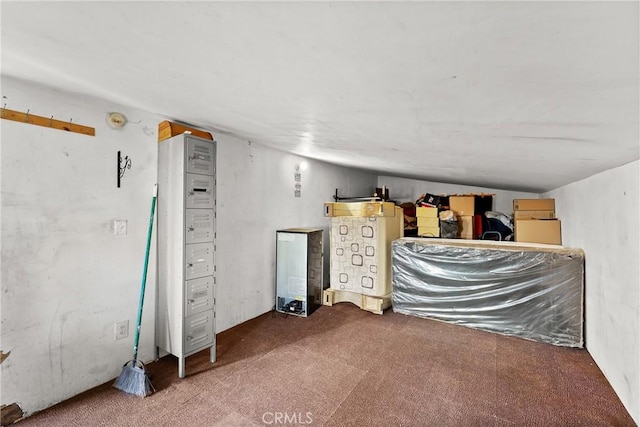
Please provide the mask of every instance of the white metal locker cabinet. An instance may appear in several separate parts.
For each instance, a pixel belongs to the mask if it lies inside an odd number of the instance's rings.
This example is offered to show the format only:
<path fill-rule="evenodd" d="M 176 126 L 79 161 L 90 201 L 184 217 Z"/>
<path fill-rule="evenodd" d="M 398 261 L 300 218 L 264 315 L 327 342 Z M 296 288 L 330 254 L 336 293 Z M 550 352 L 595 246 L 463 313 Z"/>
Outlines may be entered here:
<path fill-rule="evenodd" d="M 201 243 L 199 244 L 191 244 L 185 245 L 185 266 L 186 270 L 185 279 L 190 280 L 196 278 L 213 275 L 213 264 L 214 260 L 213 253 L 213 243 Z"/>
<path fill-rule="evenodd" d="M 213 307 L 213 297 L 214 287 L 212 277 L 205 277 L 192 280 L 186 282 L 185 314 L 187 316 L 205 311 L 211 311 Z"/>
<path fill-rule="evenodd" d="M 213 213 L 208 209 L 187 209 L 186 211 L 185 228 L 186 244 L 194 243 L 213 242 L 214 232 L 214 218 Z"/>
<path fill-rule="evenodd" d="M 209 349 L 211 363 L 215 362 L 215 219 L 216 193 L 215 189 L 216 151 L 216 142 L 184 134 L 161 141 L 158 146 L 158 226 L 157 230 L 158 252 L 158 277 L 156 321 L 156 343 L 159 353 L 165 351 L 177 357 L 179 362 L 178 371 L 180 378 L 185 377 L 185 358 L 197 352 Z"/>
<path fill-rule="evenodd" d="M 187 173 L 194 173 L 214 176 L 215 164 L 215 145 L 192 138 L 187 141 Z"/>
<path fill-rule="evenodd" d="M 186 176 L 187 186 L 185 208 L 214 209 L 215 205 L 214 177 L 188 173 Z"/>
<path fill-rule="evenodd" d="M 210 346 L 213 341 L 213 316 L 212 312 L 202 312 L 188 317 L 185 325 L 184 344 L 184 352 L 188 354 L 196 352 L 205 347 Z"/>

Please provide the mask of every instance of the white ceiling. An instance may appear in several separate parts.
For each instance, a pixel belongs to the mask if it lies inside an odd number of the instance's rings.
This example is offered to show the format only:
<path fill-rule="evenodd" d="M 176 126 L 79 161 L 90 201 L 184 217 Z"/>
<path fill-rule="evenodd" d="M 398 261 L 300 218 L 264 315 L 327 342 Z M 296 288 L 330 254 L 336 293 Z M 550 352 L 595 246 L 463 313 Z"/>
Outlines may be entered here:
<path fill-rule="evenodd" d="M 549 190 L 639 158 L 639 2 L 382 2 L 5 2 L 1 2 L 2 73 L 108 99 L 202 127 L 229 133 L 286 151 L 339 164 L 377 171 L 381 174 L 526 191 Z"/>

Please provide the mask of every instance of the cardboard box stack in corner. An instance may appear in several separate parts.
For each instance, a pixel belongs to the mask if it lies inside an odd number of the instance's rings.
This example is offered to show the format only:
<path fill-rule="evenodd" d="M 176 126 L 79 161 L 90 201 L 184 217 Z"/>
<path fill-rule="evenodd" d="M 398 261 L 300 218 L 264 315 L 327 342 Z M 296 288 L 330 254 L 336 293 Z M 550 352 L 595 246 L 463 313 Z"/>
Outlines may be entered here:
<path fill-rule="evenodd" d="M 438 215 L 438 207 L 417 207 L 416 211 L 418 230 L 418 236 L 423 237 L 440 237 L 440 227 Z"/>
<path fill-rule="evenodd" d="M 538 243 L 562 245 L 561 230 L 561 221 L 556 218 L 555 209 L 555 199 L 513 199 L 515 238 L 515 242 L 523 242 Z"/>
<path fill-rule="evenodd" d="M 459 225 L 460 229 L 459 234 L 459 238 L 464 239 L 473 239 L 473 219 L 475 207 L 475 196 L 471 195 L 472 196 L 449 196 L 449 208 L 458 218 Z"/>

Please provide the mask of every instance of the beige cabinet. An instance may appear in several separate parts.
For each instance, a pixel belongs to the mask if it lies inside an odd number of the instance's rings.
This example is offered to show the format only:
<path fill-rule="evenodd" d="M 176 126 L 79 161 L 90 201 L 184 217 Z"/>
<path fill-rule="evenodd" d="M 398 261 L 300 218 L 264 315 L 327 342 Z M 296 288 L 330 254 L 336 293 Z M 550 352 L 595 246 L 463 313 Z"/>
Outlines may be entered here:
<path fill-rule="evenodd" d="M 337 291 L 345 291 L 369 296 L 382 297 L 392 292 L 391 241 L 403 236 L 404 221 L 403 210 L 388 202 L 354 202 L 352 203 L 325 203 L 325 215 L 331 217 L 330 244 L 330 288 Z"/>

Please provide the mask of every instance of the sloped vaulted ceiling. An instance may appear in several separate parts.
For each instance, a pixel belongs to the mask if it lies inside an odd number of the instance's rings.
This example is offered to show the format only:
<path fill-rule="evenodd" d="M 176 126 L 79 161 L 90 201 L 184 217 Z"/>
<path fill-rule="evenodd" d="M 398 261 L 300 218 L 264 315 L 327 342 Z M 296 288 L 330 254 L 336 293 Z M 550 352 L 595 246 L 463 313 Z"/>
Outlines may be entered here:
<path fill-rule="evenodd" d="M 286 151 L 331 162 L 405 177 L 531 191 L 549 190 L 639 158 L 639 2 L 84 2 L 1 2 L 2 19 L 2 73 L 112 100 L 196 125 L 233 134 Z"/>

